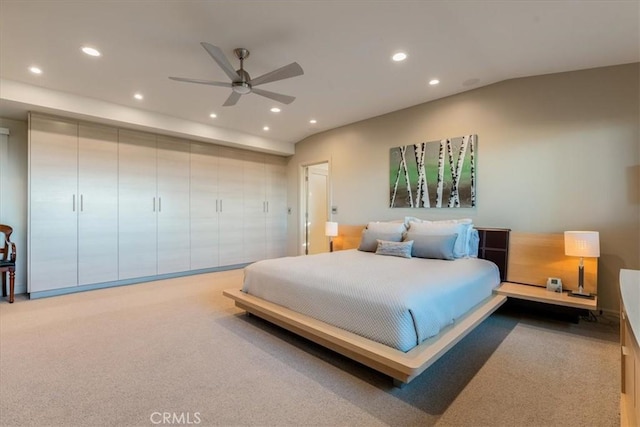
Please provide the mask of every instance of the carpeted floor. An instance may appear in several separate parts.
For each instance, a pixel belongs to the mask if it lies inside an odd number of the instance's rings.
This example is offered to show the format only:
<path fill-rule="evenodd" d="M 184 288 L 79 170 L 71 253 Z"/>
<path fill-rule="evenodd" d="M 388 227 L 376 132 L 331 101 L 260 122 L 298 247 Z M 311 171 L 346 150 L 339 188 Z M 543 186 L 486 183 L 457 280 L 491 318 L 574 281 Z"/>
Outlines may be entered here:
<path fill-rule="evenodd" d="M 222 272 L 30 301 L 20 296 L 13 305 L 0 301 L 0 426 L 178 425 L 341 426 L 361 425 L 428 426 L 619 426 L 619 340 L 616 319 L 599 318 L 597 322 L 570 323 L 549 318 L 543 313 L 525 314 L 517 307 L 498 311 L 408 386 L 393 389 L 390 378 L 260 320 L 243 314 L 221 295 L 223 289 L 241 287 L 242 271 Z"/>

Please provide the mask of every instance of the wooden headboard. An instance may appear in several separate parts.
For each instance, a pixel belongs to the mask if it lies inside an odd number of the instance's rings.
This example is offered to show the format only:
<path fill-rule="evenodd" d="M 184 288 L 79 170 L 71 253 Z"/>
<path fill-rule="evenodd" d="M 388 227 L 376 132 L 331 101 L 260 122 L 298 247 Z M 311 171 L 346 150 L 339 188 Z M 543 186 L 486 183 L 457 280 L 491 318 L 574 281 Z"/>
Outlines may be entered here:
<path fill-rule="evenodd" d="M 556 277 L 562 279 L 563 289 L 577 290 L 578 284 L 578 268 L 579 258 L 566 256 L 564 252 L 564 235 L 560 233 L 547 233 L 537 234 L 512 232 L 511 237 L 507 280 L 510 282 L 527 284 L 546 287 L 547 277 Z M 584 287 L 586 292 L 597 293 L 598 258 L 584 258 Z"/>
<path fill-rule="evenodd" d="M 547 233 L 535 234 L 512 232 L 508 229 L 476 227 L 480 234 L 479 257 L 490 260 L 497 264 L 500 270 L 502 281 L 506 281 L 546 287 L 547 277 L 557 277 L 562 279 L 564 289 L 577 290 L 578 264 L 580 258 L 564 256 L 564 238 L 562 233 L 555 234 Z M 354 249 L 359 246 L 361 235 L 364 225 L 345 225 L 339 224 L 339 236 L 334 238 L 334 250 Z M 585 270 L 584 283 L 586 292 L 597 293 L 597 258 L 584 258 Z"/>

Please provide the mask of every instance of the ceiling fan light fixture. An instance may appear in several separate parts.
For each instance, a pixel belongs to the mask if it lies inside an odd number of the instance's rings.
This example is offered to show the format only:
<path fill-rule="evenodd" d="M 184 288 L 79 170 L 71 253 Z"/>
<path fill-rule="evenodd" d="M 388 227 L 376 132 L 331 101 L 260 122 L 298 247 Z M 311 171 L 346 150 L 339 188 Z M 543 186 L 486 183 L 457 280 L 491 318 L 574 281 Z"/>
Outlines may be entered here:
<path fill-rule="evenodd" d="M 244 82 L 236 82 L 232 83 L 232 90 L 237 93 L 242 95 L 247 94 L 251 92 L 251 87 L 248 83 Z"/>

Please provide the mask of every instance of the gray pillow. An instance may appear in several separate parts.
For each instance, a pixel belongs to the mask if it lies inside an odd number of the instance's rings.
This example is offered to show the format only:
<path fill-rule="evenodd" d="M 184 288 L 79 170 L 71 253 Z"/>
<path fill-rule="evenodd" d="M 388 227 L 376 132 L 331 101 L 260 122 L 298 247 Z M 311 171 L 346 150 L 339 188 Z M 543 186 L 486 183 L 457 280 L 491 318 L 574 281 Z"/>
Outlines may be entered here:
<path fill-rule="evenodd" d="M 411 256 L 413 241 L 397 242 L 381 240 L 378 240 L 377 248 L 375 253 L 378 255 L 384 255 L 400 257 L 407 258 L 411 258 Z"/>
<path fill-rule="evenodd" d="M 368 252 L 375 252 L 377 248 L 378 244 L 377 239 L 382 240 L 396 242 L 401 242 L 403 238 L 403 233 L 399 232 L 389 233 L 378 232 L 366 229 L 362 233 L 361 241 L 358 250 Z"/>
<path fill-rule="evenodd" d="M 457 234 L 445 235 L 423 235 L 409 232 L 407 235 L 406 240 L 413 240 L 412 253 L 410 254 L 414 257 L 434 259 L 453 260 L 455 259 L 454 252 L 455 243 L 458 236 Z"/>

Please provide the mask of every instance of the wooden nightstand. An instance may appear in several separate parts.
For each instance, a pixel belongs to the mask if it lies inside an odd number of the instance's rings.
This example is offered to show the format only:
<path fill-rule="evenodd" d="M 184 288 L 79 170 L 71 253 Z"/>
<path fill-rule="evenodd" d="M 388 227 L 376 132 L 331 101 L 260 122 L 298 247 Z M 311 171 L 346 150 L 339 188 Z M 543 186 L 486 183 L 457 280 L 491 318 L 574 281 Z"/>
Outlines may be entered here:
<path fill-rule="evenodd" d="M 597 296 L 593 299 L 586 299 L 568 296 L 567 292 L 559 293 L 549 291 L 544 287 L 533 285 L 528 285 L 509 282 L 502 282 L 500 286 L 494 291 L 498 294 L 507 296 L 507 297 L 556 305 L 581 309 L 592 310 L 597 310 Z"/>

